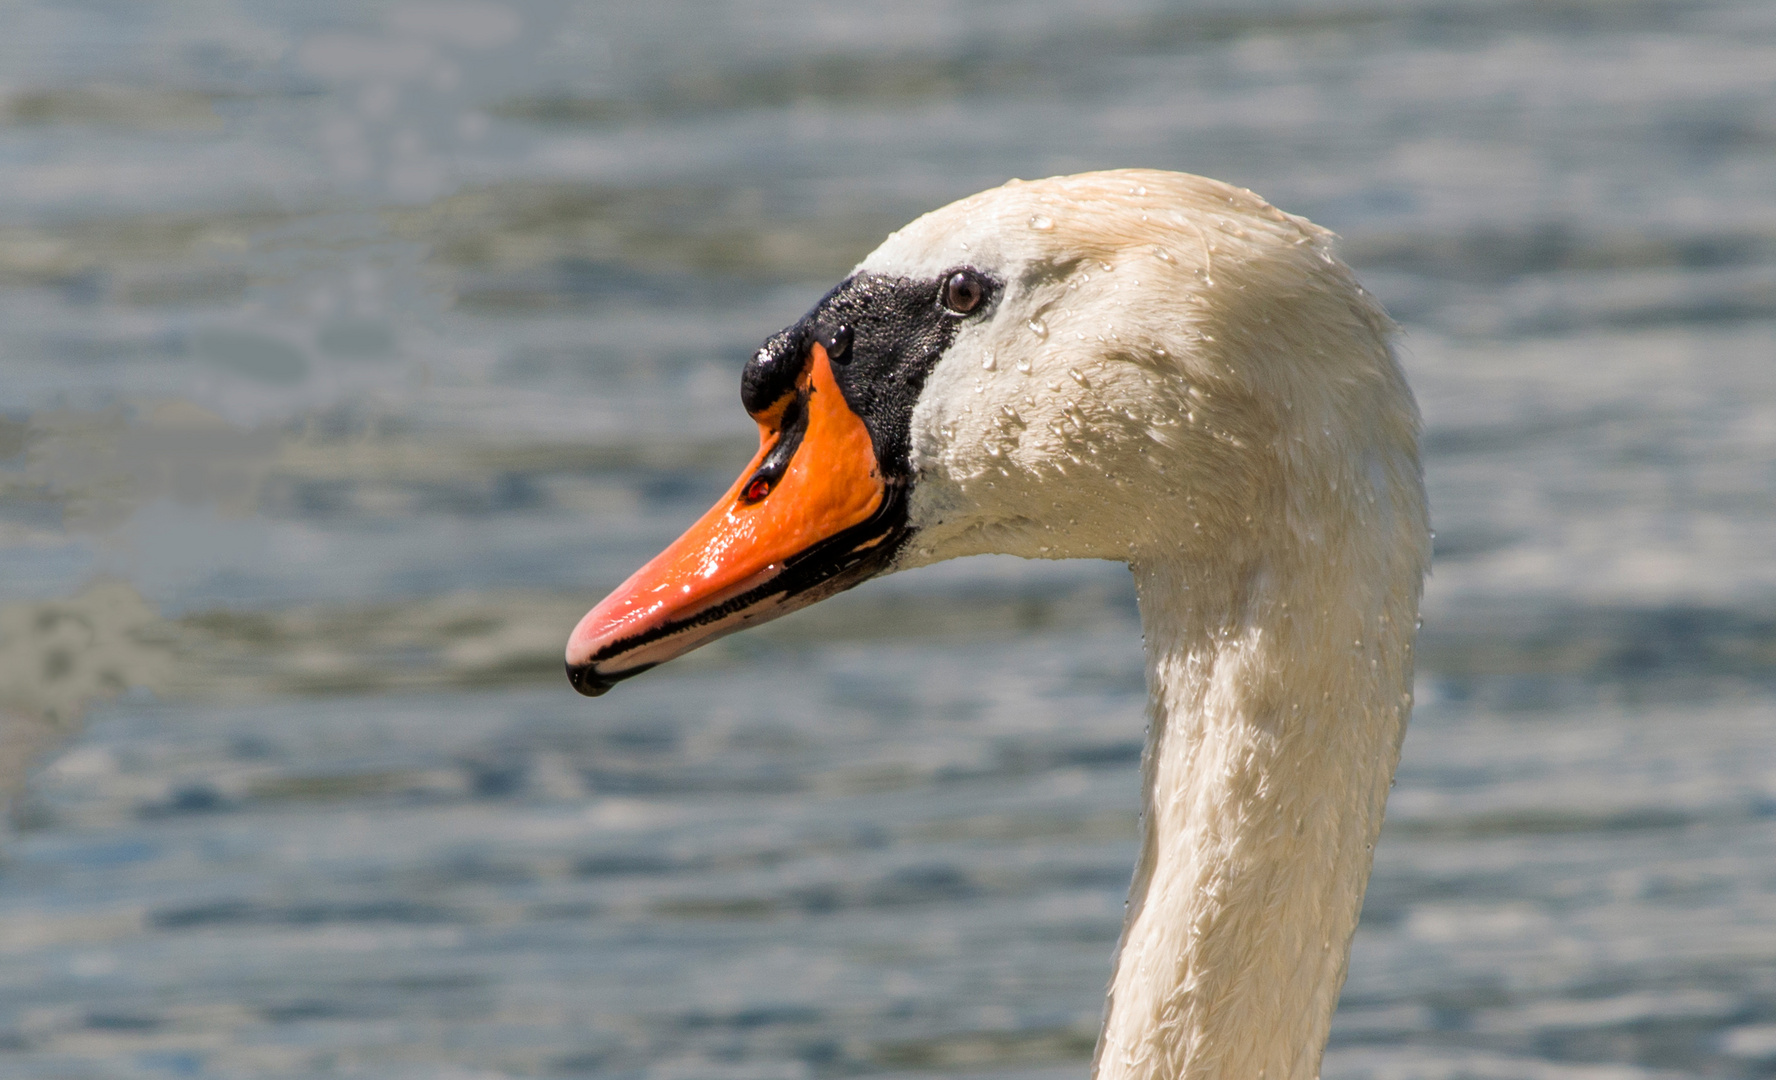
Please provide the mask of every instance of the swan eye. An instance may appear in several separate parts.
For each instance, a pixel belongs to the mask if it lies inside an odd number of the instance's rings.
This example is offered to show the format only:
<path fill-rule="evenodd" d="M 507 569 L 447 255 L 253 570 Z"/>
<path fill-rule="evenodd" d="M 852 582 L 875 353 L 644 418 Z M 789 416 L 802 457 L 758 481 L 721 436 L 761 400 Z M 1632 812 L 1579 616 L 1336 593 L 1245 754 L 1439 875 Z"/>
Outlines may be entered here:
<path fill-rule="evenodd" d="M 948 277 L 942 288 L 941 302 L 953 313 L 965 315 L 975 311 L 985 299 L 986 291 L 984 284 L 976 274 L 960 269 Z"/>
<path fill-rule="evenodd" d="M 841 324 L 831 331 L 820 335 L 817 339 L 825 349 L 830 359 L 836 362 L 847 360 L 853 337 L 853 330 L 848 324 Z"/>

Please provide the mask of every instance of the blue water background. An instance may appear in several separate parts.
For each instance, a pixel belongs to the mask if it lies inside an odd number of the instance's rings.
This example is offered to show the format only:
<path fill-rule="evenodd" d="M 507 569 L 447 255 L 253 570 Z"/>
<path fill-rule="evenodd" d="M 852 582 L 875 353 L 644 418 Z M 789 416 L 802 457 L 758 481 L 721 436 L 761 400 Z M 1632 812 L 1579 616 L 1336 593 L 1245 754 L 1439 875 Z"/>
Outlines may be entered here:
<path fill-rule="evenodd" d="M 19 2 L 5 6 L 0 62 L 0 779 L 19 789 L 0 856 L 0 1073 L 17 1078 L 561 1076 L 699 1080 L 1085 1075 L 1132 860 L 1144 694 L 1132 590 L 1122 567 L 977 559 L 886 579 L 585 702 L 559 676 L 560 647 L 573 620 L 731 483 L 754 436 L 736 397 L 739 364 L 905 219 L 1004 179 L 1137 164 L 1230 179 L 1341 233 L 1344 255 L 1400 321 L 1402 356 L 1427 417 L 1426 462 L 1438 534 L 1414 719 L 1325 1068 L 1327 1079 L 1776 1077 L 1776 5 L 1652 0 L 769 4 L 205 2 Z"/>

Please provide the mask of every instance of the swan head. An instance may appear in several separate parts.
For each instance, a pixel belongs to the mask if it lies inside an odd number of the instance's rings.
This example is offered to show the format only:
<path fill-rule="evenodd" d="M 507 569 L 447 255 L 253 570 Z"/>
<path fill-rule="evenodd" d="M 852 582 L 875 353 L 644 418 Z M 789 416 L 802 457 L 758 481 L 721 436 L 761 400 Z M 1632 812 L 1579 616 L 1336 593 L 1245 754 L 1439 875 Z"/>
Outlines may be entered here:
<path fill-rule="evenodd" d="M 745 368 L 741 398 L 760 427 L 760 449 L 734 486 L 693 528 L 588 613 L 571 635 L 566 658 L 573 685 L 588 695 L 720 636 L 802 607 L 882 573 L 970 554 L 995 552 L 1040 558 L 1104 558 L 1225 573 L 1370 534 L 1362 550 L 1391 549 L 1420 566 L 1424 512 L 1416 453 L 1417 413 L 1388 343 L 1389 321 L 1330 251 L 1331 234 L 1240 189 L 1185 173 L 1121 170 L 1007 184 L 928 213 L 892 235 L 798 322 L 769 339 Z"/>

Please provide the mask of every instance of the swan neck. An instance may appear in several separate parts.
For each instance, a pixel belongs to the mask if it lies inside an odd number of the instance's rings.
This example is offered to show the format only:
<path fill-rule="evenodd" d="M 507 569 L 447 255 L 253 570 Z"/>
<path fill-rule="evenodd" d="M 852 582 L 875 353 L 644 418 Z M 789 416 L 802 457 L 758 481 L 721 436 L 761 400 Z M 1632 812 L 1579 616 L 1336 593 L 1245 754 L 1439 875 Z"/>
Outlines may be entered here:
<path fill-rule="evenodd" d="M 1143 776 L 1142 845 L 1094 1068 L 1096 1080 L 1311 1080 L 1317 1075 L 1410 706 L 1411 642 L 1416 629 L 1417 581 L 1365 581 L 1306 568 L 1329 565 L 1324 553 L 1307 552 L 1300 566 L 1273 559 L 1208 569 L 1176 559 L 1134 565 L 1144 630 L 1150 706 Z"/>

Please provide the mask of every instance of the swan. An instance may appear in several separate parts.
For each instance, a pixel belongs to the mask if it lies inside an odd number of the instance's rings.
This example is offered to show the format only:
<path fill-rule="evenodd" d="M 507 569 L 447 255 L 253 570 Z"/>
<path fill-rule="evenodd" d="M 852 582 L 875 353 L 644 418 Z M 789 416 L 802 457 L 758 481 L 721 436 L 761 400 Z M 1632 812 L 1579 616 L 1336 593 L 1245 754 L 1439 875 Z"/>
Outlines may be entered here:
<path fill-rule="evenodd" d="M 1430 549 L 1415 403 L 1390 346 L 1391 322 L 1332 251 L 1333 234 L 1244 190 L 1202 177 L 1150 170 L 1120 170 L 1005 184 L 929 213 L 894 233 L 797 323 L 770 338 L 743 369 L 741 400 L 760 427 L 760 448 L 734 485 L 699 522 L 590 611 L 572 632 L 565 655 L 572 685 L 589 696 L 724 634 L 782 615 L 885 573 L 978 553 L 1126 561 L 1137 586 L 1149 700 L 1140 846 L 1093 1065 L 1097 1080 L 1310 1080 L 1317 1077 L 1409 712 L 1418 606 Z"/>

